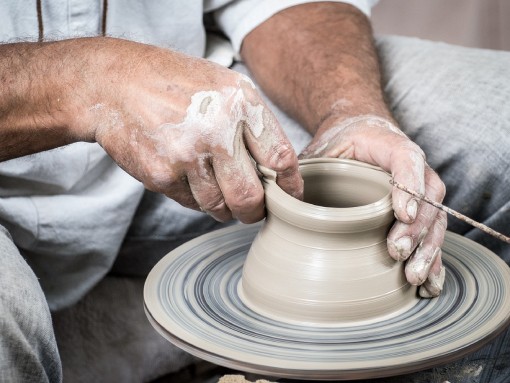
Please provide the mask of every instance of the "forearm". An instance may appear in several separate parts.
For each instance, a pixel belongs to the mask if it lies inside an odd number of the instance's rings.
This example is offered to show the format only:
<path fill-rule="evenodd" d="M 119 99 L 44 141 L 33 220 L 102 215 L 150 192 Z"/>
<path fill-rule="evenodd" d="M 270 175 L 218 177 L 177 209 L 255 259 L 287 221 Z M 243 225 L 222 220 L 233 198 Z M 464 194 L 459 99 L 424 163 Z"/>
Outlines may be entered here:
<path fill-rule="evenodd" d="M 146 51 L 152 51 L 151 47 L 116 39 L 97 37 L 38 43 L 17 43 L 0 45 L 0 161 L 54 148 L 78 141 L 94 141 L 97 126 L 109 124 L 105 111 L 107 106 L 120 103 L 115 98 L 115 94 L 119 92 L 124 83 L 130 67 L 136 66 L 136 60 L 141 60 Z M 125 60 L 130 50 L 136 48 L 135 60 Z"/>
<path fill-rule="evenodd" d="M 285 10 L 277 14 L 250 33 L 245 39 L 242 49 L 242 57 L 262 87 L 268 95 L 313 133 L 322 126 L 327 126 L 327 120 L 334 120 L 337 124 L 340 120 L 361 115 L 374 115 L 389 119 L 391 116 L 383 99 L 377 55 L 374 47 L 369 19 L 352 6 L 340 3 L 325 2 L 300 5 Z"/>
<path fill-rule="evenodd" d="M 64 63 L 54 59 L 61 56 L 55 51 L 60 49 L 59 44 L 45 43 L 18 43 L 0 45 L 0 72 L 1 80 L 0 105 L 0 161 L 64 145 L 72 141 L 66 125 L 66 111 L 64 105 L 68 104 L 69 92 L 64 88 L 73 86 L 68 83 L 70 77 L 65 72 Z"/>

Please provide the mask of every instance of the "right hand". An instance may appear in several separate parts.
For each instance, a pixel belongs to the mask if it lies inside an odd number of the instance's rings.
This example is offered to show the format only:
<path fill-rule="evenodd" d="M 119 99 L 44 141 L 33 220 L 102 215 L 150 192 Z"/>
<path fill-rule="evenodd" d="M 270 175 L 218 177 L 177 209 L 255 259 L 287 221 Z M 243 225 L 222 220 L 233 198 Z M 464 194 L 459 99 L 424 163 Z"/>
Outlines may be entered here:
<path fill-rule="evenodd" d="M 266 106 L 248 78 L 240 74 L 207 61 L 151 46 L 115 39 L 102 39 L 104 45 L 96 50 L 97 61 L 93 65 L 88 78 L 89 92 L 77 94 L 81 112 L 76 116 L 76 128 L 96 140 L 121 167 L 144 184 L 147 189 L 164 194 L 186 207 L 203 210 L 221 222 L 235 217 L 246 224 L 264 218 L 264 195 L 261 183 L 252 161 L 276 171 L 279 185 L 292 196 L 302 198 L 303 182 L 298 170 L 297 156 L 273 114 Z"/>
<path fill-rule="evenodd" d="M 312 141 L 299 157 L 303 158 L 328 157 L 350 158 L 378 166 L 391 174 L 394 180 L 427 196 L 433 200 L 441 202 L 445 194 L 445 186 L 439 177 L 426 162 L 424 152 L 390 121 L 380 117 L 367 115 L 342 120 L 334 118 L 325 122 Z M 397 261 L 406 261 L 406 279 L 413 285 L 420 285 L 419 294 L 423 297 L 439 296 L 443 286 L 445 273 L 441 258 L 441 248 L 446 230 L 447 214 L 429 205 L 394 187 L 392 194 L 392 201 L 394 213 L 397 220 L 388 234 L 387 241 L 389 255 Z"/>

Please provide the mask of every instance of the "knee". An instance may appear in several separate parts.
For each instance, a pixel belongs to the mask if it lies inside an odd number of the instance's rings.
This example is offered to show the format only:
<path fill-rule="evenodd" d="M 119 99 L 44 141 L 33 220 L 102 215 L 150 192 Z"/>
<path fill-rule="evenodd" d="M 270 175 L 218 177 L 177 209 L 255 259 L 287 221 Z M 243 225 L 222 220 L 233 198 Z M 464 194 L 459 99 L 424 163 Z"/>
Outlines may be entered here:
<path fill-rule="evenodd" d="M 0 333 L 2 337 L 0 344 L 0 381 L 61 381 L 60 362 L 52 326 L 51 316 L 43 294 L 36 277 L 6 233 L 2 228 L 0 232 L 0 256 L 2 260 L 2 266 L 0 270 Z"/>

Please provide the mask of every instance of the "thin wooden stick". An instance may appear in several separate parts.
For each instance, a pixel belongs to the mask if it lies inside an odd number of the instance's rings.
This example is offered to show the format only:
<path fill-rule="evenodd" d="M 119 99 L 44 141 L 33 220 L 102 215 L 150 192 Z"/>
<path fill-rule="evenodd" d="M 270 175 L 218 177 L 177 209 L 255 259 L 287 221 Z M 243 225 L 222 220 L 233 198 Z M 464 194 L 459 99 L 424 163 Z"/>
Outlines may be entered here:
<path fill-rule="evenodd" d="M 510 243 L 510 237 L 504 235 L 494 230 L 489 227 L 470 218 L 440 203 L 436 202 L 421 194 L 409 189 L 405 186 L 391 179 L 389 183 L 401 190 L 405 191 L 415 197 L 420 199 L 429 204 L 455 217 L 460 220 L 465 222 L 481 230 L 486 233 L 495 237 L 507 243 Z"/>

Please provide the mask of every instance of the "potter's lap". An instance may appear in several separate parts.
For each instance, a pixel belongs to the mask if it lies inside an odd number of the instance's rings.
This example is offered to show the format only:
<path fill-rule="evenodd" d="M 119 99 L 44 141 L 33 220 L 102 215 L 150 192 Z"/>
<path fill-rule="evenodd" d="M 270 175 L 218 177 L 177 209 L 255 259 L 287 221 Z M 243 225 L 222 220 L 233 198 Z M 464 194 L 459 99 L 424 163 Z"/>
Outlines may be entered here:
<path fill-rule="evenodd" d="M 2 261 L 0 269 L 0 382 L 47 381 L 47 377 L 56 381 L 60 380 L 61 370 L 57 347 L 55 341 L 49 309 L 38 281 L 36 277 L 15 246 L 6 230 L 0 224 L 0 254 Z"/>
<path fill-rule="evenodd" d="M 7 230 L 0 224 L 0 254 L 2 261 L 2 265 L 0 268 L 0 313 L 5 314 L 0 316 L 3 320 L 8 314 L 2 310 L 10 310 L 11 306 L 17 306 L 17 310 L 22 310 L 20 307 L 26 304 L 28 309 L 33 306 L 37 306 L 38 302 L 42 302 L 43 306 L 47 306 L 38 281 L 33 272 L 20 254 Z M 47 308 L 41 310 L 40 315 L 48 311 Z M 23 299 L 20 299 L 20 291 L 23 291 Z M 6 322 L 0 321 L 0 326 Z"/>
<path fill-rule="evenodd" d="M 505 160 L 504 150 L 509 146 L 510 110 L 508 103 L 510 96 L 510 52 L 484 50 L 461 47 L 415 39 L 396 37 L 386 37 L 378 40 L 378 50 L 381 58 L 386 93 L 393 113 L 400 123 L 402 128 L 427 154 L 428 162 L 439 170 L 460 156 L 480 162 L 489 162 L 499 168 L 498 164 Z M 477 174 L 467 174 L 466 177 L 473 177 Z M 473 160 L 469 167 L 476 166 Z"/>

